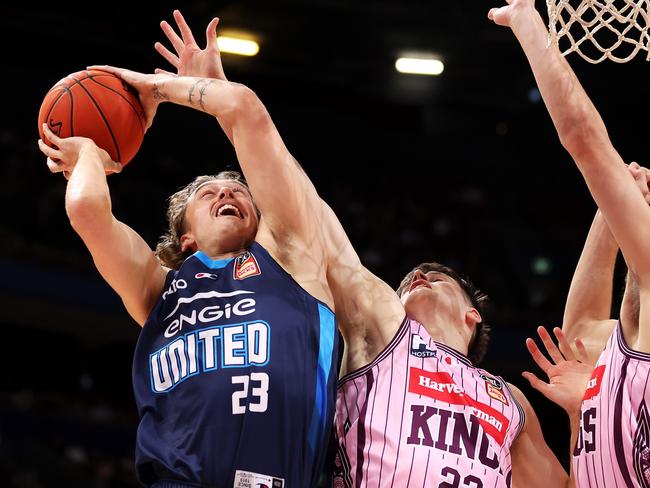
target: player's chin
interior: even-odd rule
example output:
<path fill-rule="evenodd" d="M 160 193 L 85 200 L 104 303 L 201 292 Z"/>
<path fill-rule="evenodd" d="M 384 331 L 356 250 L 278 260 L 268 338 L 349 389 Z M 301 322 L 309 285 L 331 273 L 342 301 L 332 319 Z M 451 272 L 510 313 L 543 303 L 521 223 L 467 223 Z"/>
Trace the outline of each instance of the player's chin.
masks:
<path fill-rule="evenodd" d="M 403 295 L 402 300 L 404 307 L 408 314 L 409 310 L 413 311 L 418 310 L 422 307 L 426 307 L 430 304 L 432 296 L 432 290 L 428 288 L 424 287 L 418 287 L 411 291 L 410 291 Z"/>
<path fill-rule="evenodd" d="M 217 227 L 217 231 L 221 240 L 231 242 L 238 247 L 242 246 L 242 243 L 249 243 L 253 241 L 256 235 L 257 227 L 249 224 L 241 220 L 238 221 L 232 218 L 225 221 L 221 221 Z"/>

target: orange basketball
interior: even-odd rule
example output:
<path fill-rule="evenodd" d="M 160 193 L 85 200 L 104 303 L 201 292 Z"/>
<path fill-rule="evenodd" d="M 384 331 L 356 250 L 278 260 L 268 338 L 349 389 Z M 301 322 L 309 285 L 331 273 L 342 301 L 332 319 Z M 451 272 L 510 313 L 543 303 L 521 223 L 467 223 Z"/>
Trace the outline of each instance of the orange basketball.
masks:
<path fill-rule="evenodd" d="M 70 74 L 54 85 L 46 94 L 39 110 L 38 127 L 40 138 L 49 145 L 53 146 L 43 136 L 42 124 L 46 123 L 51 130 L 60 137 L 79 136 L 90 138 L 100 147 L 108 152 L 112 160 L 125 165 L 133 158 L 139 149 L 143 140 L 145 131 L 145 116 L 136 91 L 118 77 L 110 73 L 97 70 L 85 70 Z"/>

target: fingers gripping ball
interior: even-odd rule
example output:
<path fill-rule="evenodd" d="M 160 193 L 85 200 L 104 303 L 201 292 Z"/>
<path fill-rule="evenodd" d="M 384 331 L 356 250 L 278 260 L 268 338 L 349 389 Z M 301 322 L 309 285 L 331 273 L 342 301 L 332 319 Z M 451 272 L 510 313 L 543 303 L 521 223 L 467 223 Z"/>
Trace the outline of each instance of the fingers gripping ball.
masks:
<path fill-rule="evenodd" d="M 85 70 L 70 74 L 54 85 L 46 94 L 39 110 L 38 127 L 40 138 L 49 145 L 53 146 L 44 136 L 41 124 L 46 123 L 51 130 L 60 137 L 80 136 L 90 138 L 100 147 L 106 150 L 114 161 L 126 165 L 135 155 L 139 149 L 143 140 L 145 131 L 145 115 L 135 90 L 115 75 L 100 70 Z"/>

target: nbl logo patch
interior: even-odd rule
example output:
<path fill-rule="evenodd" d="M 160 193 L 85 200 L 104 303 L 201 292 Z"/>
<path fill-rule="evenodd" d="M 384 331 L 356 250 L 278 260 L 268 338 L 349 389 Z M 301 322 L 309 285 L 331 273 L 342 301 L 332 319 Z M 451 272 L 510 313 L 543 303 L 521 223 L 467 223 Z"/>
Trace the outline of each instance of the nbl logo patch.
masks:
<path fill-rule="evenodd" d="M 503 391 L 503 385 L 501 381 L 496 378 L 489 376 L 485 374 L 481 373 L 480 376 L 485 382 L 487 394 L 492 398 L 499 401 L 507 406 L 509 404 L 506 396 Z"/>
<path fill-rule="evenodd" d="M 411 343 L 410 354 L 419 358 L 425 358 L 436 357 L 436 351 L 427 348 L 427 342 L 420 335 L 416 334 L 411 334 Z"/>
<path fill-rule="evenodd" d="M 235 264 L 233 268 L 233 278 L 236 280 L 242 280 L 254 276 L 261 275 L 261 270 L 252 252 L 246 251 L 235 258 Z"/>

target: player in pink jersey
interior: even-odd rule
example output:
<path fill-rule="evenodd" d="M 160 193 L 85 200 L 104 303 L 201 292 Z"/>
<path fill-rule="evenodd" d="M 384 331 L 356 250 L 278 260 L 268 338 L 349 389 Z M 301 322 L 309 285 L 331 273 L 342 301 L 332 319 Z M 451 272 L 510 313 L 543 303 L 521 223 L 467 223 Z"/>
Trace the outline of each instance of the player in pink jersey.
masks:
<path fill-rule="evenodd" d="M 650 487 L 649 441 L 650 423 L 646 401 L 650 396 L 647 385 L 650 368 L 650 249 L 650 208 L 638 186 L 638 181 L 647 180 L 642 171 L 636 178 L 634 168 L 628 169 L 609 139 L 606 128 L 599 114 L 566 61 L 555 46 L 548 44 L 546 26 L 531 0 L 511 0 L 507 6 L 490 10 L 489 17 L 497 23 L 511 28 L 528 59 L 545 102 L 563 145 L 571 155 L 581 172 L 615 240 L 619 245 L 628 266 L 627 289 L 618 321 L 589 379 L 580 410 L 570 410 L 572 431 L 578 435 L 574 451 L 573 470 L 578 486 L 585 487 L 635 486 Z M 550 337 L 546 337 L 545 344 L 556 366 L 568 370 L 578 365 L 566 341 L 560 343 L 560 355 L 553 347 Z M 571 334 L 586 332 L 592 350 L 602 332 L 587 322 L 576 321 Z M 566 376 L 556 375 L 548 363 L 545 367 L 551 382 L 543 387 L 549 394 L 557 394 L 565 388 L 560 380 Z"/>
<path fill-rule="evenodd" d="M 339 382 L 335 428 L 340 443 L 335 465 L 334 486 L 375 487 L 500 487 L 519 486 L 546 487 L 567 485 L 568 476 L 545 442 L 536 415 L 522 393 L 503 379 L 475 366 L 485 352 L 488 328 L 483 324 L 482 311 L 485 296 L 452 270 L 437 263 L 425 263 L 418 266 L 404 278 L 397 292 L 407 316 L 387 343 L 368 361 L 361 344 L 346 338 L 345 374 Z M 366 350 L 377 346 L 369 343 Z"/>
<path fill-rule="evenodd" d="M 650 374 L 650 362 L 647 355 L 630 350 L 624 339 L 624 326 L 619 326 L 619 321 L 610 319 L 612 300 L 612 287 L 618 247 L 601 212 L 597 211 L 571 284 L 565 311 L 562 330 L 555 329 L 560 348 L 554 346 L 548 334 L 540 327 L 540 335 L 555 365 L 548 361 L 530 339 L 528 345 L 534 359 L 550 378 L 548 385 L 529 373 L 525 373 L 533 386 L 564 408 L 572 419 L 572 450 L 577 485 L 583 487 L 628 486 L 635 479 L 637 486 L 650 486 L 647 444 L 648 414 L 645 405 L 650 397 L 645 386 Z M 628 271 L 622 303 L 620 324 L 630 324 L 638 330 L 640 297 L 638 284 L 634 275 Z M 650 171 L 633 162 L 628 168 L 646 201 L 650 204 Z M 578 336 L 584 339 L 581 353 L 583 364 L 575 362 L 569 343 Z M 634 370 L 634 376 L 627 375 L 629 370 Z M 629 398 L 623 398 L 627 390 Z"/>

